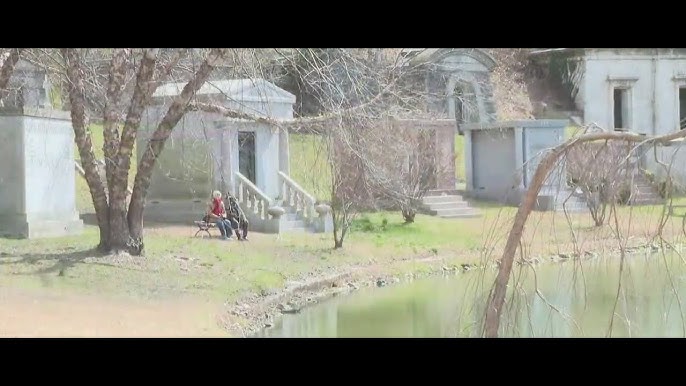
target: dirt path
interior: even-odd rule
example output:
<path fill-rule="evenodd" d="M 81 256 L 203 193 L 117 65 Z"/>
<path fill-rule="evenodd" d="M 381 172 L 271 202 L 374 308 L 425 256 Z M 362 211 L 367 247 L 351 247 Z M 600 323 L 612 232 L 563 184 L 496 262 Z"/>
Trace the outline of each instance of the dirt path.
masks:
<path fill-rule="evenodd" d="M 183 337 L 227 337 L 226 333 L 218 327 L 216 322 L 217 306 L 193 300 L 182 300 L 150 302 L 106 299 L 96 297 L 45 293 L 41 291 L 21 291 L 14 289 L 0 288 L 0 337 Z"/>

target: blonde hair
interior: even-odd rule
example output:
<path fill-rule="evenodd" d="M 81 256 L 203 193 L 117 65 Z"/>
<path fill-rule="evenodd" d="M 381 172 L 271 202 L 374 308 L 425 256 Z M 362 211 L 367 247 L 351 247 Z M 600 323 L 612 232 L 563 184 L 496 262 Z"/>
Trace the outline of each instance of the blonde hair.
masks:
<path fill-rule="evenodd" d="M 221 198 L 222 197 L 222 193 L 220 191 L 216 190 L 214 192 L 213 190 L 212 197 L 216 199 L 218 198 Z"/>

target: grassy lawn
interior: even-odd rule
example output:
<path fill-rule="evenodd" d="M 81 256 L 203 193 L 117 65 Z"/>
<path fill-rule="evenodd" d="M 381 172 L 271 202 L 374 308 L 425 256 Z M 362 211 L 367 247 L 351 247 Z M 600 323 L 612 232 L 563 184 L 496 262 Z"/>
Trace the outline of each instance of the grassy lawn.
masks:
<path fill-rule="evenodd" d="M 352 266 L 374 264 L 387 265 L 397 260 L 436 254 L 440 251 L 458 254 L 466 247 L 472 250 L 479 249 L 475 239 L 478 235 L 469 224 L 418 215 L 416 224 L 402 225 L 400 215 L 396 213 L 378 213 L 359 219 L 343 250 L 332 250 L 331 234 L 298 234 L 272 235 L 254 234 L 248 243 L 196 238 L 191 237 L 194 229 L 163 227 L 149 229 L 146 233 L 146 245 L 147 253 L 145 258 L 99 257 L 91 250 L 98 240 L 97 228 L 89 225 L 82 236 L 43 240 L 16 240 L 0 239 L 0 250 L 4 251 L 0 261 L 0 275 L 2 284 L 33 288 L 37 287 L 118 296 L 152 298 L 185 295 L 196 295 L 220 301 L 239 298 L 240 294 L 282 288 L 287 280 L 295 280 L 315 274 Z M 457 232 L 461 241 L 457 244 L 449 232 Z M 388 227 L 381 229 L 382 220 L 387 219 Z"/>
<path fill-rule="evenodd" d="M 229 242 L 192 238 L 194 231 L 191 227 L 150 227 L 146 231 L 146 258 L 98 257 L 91 249 L 98 242 L 97 228 L 87 227 L 82 236 L 45 240 L 0 240 L 0 285 L 41 288 L 129 297 L 152 298 L 185 295 L 199 296 L 218 301 L 235 300 L 248 293 L 259 293 L 281 288 L 289 281 L 352 267 L 377 265 L 391 272 L 408 271 L 425 269 L 426 264 L 414 264 L 418 258 L 435 258 L 443 264 L 454 264 L 474 262 L 484 257 L 499 258 L 516 210 L 510 207 L 501 208 L 492 203 L 475 202 L 484 215 L 480 218 L 454 220 L 418 215 L 414 224 L 403 224 L 399 212 L 386 212 L 362 214 L 357 218 L 342 250 L 332 250 L 332 235 L 296 234 L 272 235 L 254 234 L 250 243 Z M 534 213 L 530 216 L 523 239 L 526 252 L 532 256 L 574 252 L 575 242 L 582 250 L 605 251 L 616 248 L 617 244 L 609 227 L 594 228 L 587 212 L 572 214 L 568 220 L 562 213 Z M 327 198 L 330 191 L 325 148 L 316 136 L 294 134 L 291 138 L 291 173 L 296 181 L 319 198 Z M 635 208 L 623 207 L 618 209 L 622 233 L 627 236 L 630 244 L 643 242 L 654 233 L 662 208 L 657 206 Z M 78 209 L 83 213 L 92 212 L 90 197 L 84 179 L 76 178 Z M 464 179 L 463 137 L 455 136 L 457 179 Z M 665 236 L 676 237 L 682 234 L 681 217 L 671 217 L 665 229 Z M 96 156 L 102 157 L 102 127 L 95 125 L 91 127 Z M 680 198 L 679 203 L 686 204 L 686 199 Z M 132 171 L 135 167 L 135 157 L 132 161 Z"/>
<path fill-rule="evenodd" d="M 252 241 L 245 243 L 192 237 L 193 229 L 189 227 L 150 227 L 146 232 L 146 254 L 144 258 L 116 256 L 98 257 L 91 249 L 97 242 L 98 236 L 96 227 L 88 226 L 82 236 L 40 240 L 0 240 L 0 285 L 24 288 L 47 288 L 51 290 L 145 299 L 196 296 L 219 302 L 235 300 L 246 294 L 282 289 L 288 280 L 297 280 L 353 267 L 374 265 L 390 272 L 421 270 L 423 265 L 414 263 L 418 258 L 439 258 L 442 264 L 455 264 L 475 262 L 487 255 L 491 258 L 499 258 L 516 208 L 500 208 L 487 204 L 479 204 L 484 214 L 482 218 L 455 220 L 418 215 L 415 223 L 404 225 L 400 213 L 386 212 L 361 215 L 356 221 L 343 249 L 332 250 L 331 234 L 286 234 L 280 235 L 253 234 Z M 562 214 L 535 213 L 530 218 L 523 239 L 525 250 L 532 255 L 545 255 L 574 252 L 569 224 Z M 640 244 L 654 232 L 661 207 L 637 208 L 620 208 L 620 226 L 630 243 Z M 578 245 L 584 250 L 607 251 L 618 246 L 609 227 L 594 228 L 587 213 L 571 214 L 571 226 L 575 231 Z M 664 234 L 669 237 L 681 234 L 681 217 L 671 217 Z"/>

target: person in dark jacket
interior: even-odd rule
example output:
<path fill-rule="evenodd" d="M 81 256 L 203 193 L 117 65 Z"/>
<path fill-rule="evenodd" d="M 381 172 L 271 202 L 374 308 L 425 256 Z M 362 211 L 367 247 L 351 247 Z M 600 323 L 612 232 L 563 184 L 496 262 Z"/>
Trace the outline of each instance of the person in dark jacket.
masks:
<path fill-rule="evenodd" d="M 227 212 L 224 204 L 221 198 L 221 191 L 214 191 L 212 194 L 212 200 L 209 206 L 208 210 L 206 214 L 206 222 L 214 222 L 219 229 L 221 233 L 223 239 L 228 240 L 231 235 L 230 232 L 230 222 L 227 218 Z"/>
<path fill-rule="evenodd" d="M 227 218 L 231 223 L 232 227 L 235 231 L 235 233 L 238 239 L 243 241 L 247 240 L 248 230 L 249 226 L 249 222 L 245 214 L 241 208 L 237 200 L 234 196 L 227 192 L 227 199 L 228 203 L 227 208 Z"/>

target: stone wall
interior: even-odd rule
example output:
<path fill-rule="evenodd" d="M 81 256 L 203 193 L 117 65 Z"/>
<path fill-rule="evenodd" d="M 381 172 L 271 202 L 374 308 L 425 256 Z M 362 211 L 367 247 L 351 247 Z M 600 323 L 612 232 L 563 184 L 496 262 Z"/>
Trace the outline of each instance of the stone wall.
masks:
<path fill-rule="evenodd" d="M 648 135 L 662 135 L 679 130 L 679 88 L 686 87 L 686 51 L 674 49 L 589 49 L 584 56 L 584 68 L 580 94 L 583 98 L 585 124 L 595 123 L 607 130 L 614 130 L 614 118 L 613 87 L 623 87 L 628 89 L 628 115 L 625 129 Z M 683 150 L 675 151 L 677 147 L 658 148 L 658 155 L 661 161 L 675 165 L 671 173 L 679 185 L 686 186 L 686 166 L 686 156 Z M 646 157 L 646 166 L 652 172 L 664 178 L 664 169 L 651 157 Z"/>

